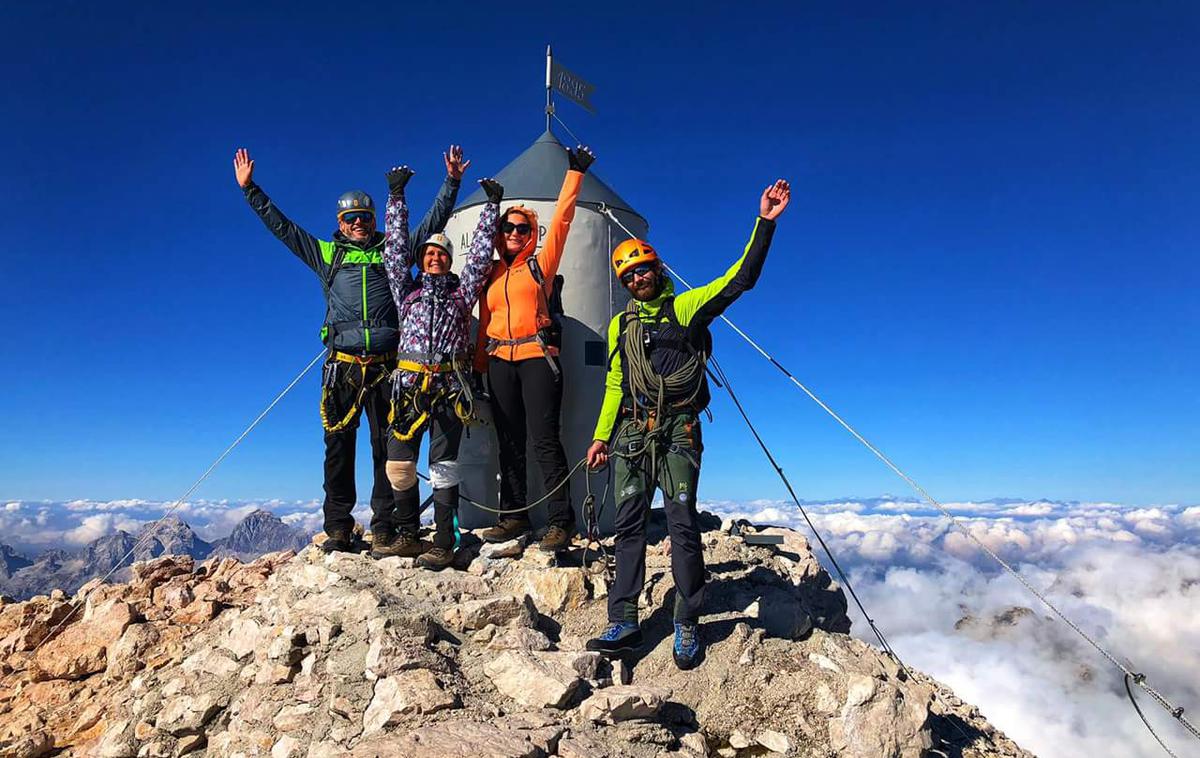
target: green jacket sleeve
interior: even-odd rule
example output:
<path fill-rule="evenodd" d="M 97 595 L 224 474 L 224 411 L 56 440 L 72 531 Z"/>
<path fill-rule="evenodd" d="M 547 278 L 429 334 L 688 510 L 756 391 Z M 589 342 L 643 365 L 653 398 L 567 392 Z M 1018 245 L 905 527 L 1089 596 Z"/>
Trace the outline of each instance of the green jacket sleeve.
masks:
<path fill-rule="evenodd" d="M 681 325 L 688 326 L 694 321 L 700 324 L 707 324 L 721 315 L 740 295 L 754 286 L 761 273 L 775 227 L 775 222 L 759 216 L 742 256 L 719 278 L 703 286 L 687 291 L 675 297 L 674 304 L 675 314 Z"/>
<path fill-rule="evenodd" d="M 605 380 L 605 391 L 599 418 L 594 434 L 593 440 L 610 441 L 620 409 L 622 394 L 623 375 L 620 356 L 617 350 L 617 341 L 619 337 L 621 314 L 619 314 L 610 321 L 608 333 L 608 354 L 612 356 Z"/>
<path fill-rule="evenodd" d="M 322 245 L 318 239 L 290 220 L 280 211 L 261 188 L 251 181 L 243 190 L 246 200 L 268 229 L 310 268 L 320 276 L 324 276 L 329 261 L 324 259 Z"/>
<path fill-rule="evenodd" d="M 447 175 L 430 208 L 415 231 L 410 237 L 410 243 L 413 248 L 420 247 L 431 235 L 443 231 L 454 208 L 461 182 Z"/>

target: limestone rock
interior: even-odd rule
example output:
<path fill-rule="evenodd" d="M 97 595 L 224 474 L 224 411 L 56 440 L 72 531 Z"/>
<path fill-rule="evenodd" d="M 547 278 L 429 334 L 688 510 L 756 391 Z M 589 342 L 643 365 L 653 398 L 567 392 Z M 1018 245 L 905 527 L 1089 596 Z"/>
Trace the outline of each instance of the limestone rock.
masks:
<path fill-rule="evenodd" d="M 540 631 L 527 627 L 515 627 L 501 630 L 493 633 L 487 641 L 487 647 L 491 650 L 507 650 L 546 651 L 551 649 L 552 644 L 548 637 Z"/>
<path fill-rule="evenodd" d="M 540 748 L 523 737 L 520 732 L 507 731 L 488 724 L 464 721 L 447 721 L 405 732 L 386 734 L 359 743 L 349 754 L 355 758 L 410 758 L 415 755 L 424 758 L 457 758 L 464 756 L 483 758 L 541 758 L 544 754 Z"/>
<path fill-rule="evenodd" d="M 469 601 L 451 606 L 445 610 L 443 617 L 448 626 L 459 631 L 480 629 L 489 624 L 500 626 L 513 622 L 523 626 L 531 626 L 534 612 L 529 601 L 510 596 L 500 596 Z"/>
<path fill-rule="evenodd" d="M 480 547 L 479 557 L 490 560 L 505 558 L 513 558 L 521 556 L 527 543 L 527 536 L 523 535 L 503 543 L 485 543 Z"/>
<path fill-rule="evenodd" d="M 0 744 L 1 754 L 7 758 L 41 758 L 51 753 L 54 749 L 54 738 L 46 732 L 38 732 L 23 737 L 8 745 Z"/>
<path fill-rule="evenodd" d="M 260 624 L 252 618 L 238 618 L 230 627 L 221 642 L 221 647 L 229 651 L 237 659 L 245 658 L 256 650 L 262 642 Z"/>
<path fill-rule="evenodd" d="M 170 700 L 155 720 L 155 726 L 176 736 L 198 733 L 222 708 L 216 697 L 208 692 L 195 697 L 181 696 Z"/>
<path fill-rule="evenodd" d="M 579 706 L 580 717 L 596 722 L 613 723 L 634 719 L 651 719 L 655 717 L 662 706 L 671 696 L 671 690 L 663 688 L 643 685 L 618 685 L 598 690 Z"/>
<path fill-rule="evenodd" d="M 580 568 L 548 568 L 522 572 L 523 583 L 522 590 L 531 597 L 539 610 L 543 613 L 552 615 L 568 610 L 576 610 L 588 602 L 590 598 L 585 569 Z"/>
<path fill-rule="evenodd" d="M 848 686 L 847 695 L 839 715 L 831 720 L 828 727 L 830 743 L 839 756 L 852 758 L 919 758 L 929 746 L 927 735 L 928 702 L 919 702 L 911 695 L 907 696 L 893 685 L 862 675 L 853 675 Z"/>
<path fill-rule="evenodd" d="M 70 624 L 59 634 L 40 648 L 35 657 L 36 665 L 47 678 L 58 679 L 79 679 L 105 669 L 107 665 L 107 647 L 117 643 L 125 629 L 136 618 L 130 604 L 114 599 L 95 613 L 91 619 Z"/>
<path fill-rule="evenodd" d="M 569 660 L 555 657 L 554 653 L 537 653 L 521 651 L 508 651 L 483 666 L 485 672 L 500 692 L 525 706 L 536 707 L 565 708 L 578 690 L 582 682 L 581 675 Z"/>
<path fill-rule="evenodd" d="M 777 731 L 767 729 L 761 732 L 755 737 L 758 744 L 774 752 L 785 754 L 789 753 L 791 746 L 791 742 L 787 736 Z"/>
<path fill-rule="evenodd" d="M 445 690 L 432 672 L 420 668 L 381 679 L 375 685 L 374 695 L 363 717 L 363 734 L 368 735 L 395 724 L 407 716 L 432 713 L 458 707 L 458 696 Z"/>

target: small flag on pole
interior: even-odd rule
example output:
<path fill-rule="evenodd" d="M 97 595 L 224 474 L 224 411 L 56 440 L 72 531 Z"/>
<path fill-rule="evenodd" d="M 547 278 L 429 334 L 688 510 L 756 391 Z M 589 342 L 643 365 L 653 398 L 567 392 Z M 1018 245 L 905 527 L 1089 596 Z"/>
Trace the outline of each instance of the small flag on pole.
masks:
<path fill-rule="evenodd" d="M 589 83 L 554 60 L 550 58 L 548 86 L 552 86 L 556 90 L 591 113 L 595 114 L 595 110 L 588 98 L 595 89 L 595 86 Z"/>

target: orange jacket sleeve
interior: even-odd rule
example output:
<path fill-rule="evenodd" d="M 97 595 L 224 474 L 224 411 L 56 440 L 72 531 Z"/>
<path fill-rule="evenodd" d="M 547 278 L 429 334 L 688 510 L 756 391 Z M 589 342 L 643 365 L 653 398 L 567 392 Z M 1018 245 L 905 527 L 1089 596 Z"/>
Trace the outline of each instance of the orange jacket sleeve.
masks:
<path fill-rule="evenodd" d="M 576 204 L 584 177 L 582 172 L 568 169 L 556 204 L 553 218 L 548 226 L 545 239 L 541 250 L 537 255 L 537 262 L 544 276 L 544 287 L 549 293 L 559 267 L 568 233 L 575 214 Z"/>

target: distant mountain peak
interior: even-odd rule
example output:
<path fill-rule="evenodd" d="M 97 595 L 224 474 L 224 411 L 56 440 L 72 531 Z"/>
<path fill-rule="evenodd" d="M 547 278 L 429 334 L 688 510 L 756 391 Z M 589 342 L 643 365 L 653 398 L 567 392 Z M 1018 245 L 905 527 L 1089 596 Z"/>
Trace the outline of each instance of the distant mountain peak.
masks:
<path fill-rule="evenodd" d="M 228 536 L 214 543 L 214 550 L 219 554 L 235 555 L 244 559 L 270 552 L 302 549 L 309 541 L 310 535 L 303 530 L 285 524 L 275 513 L 262 509 L 257 509 L 243 518 Z"/>

